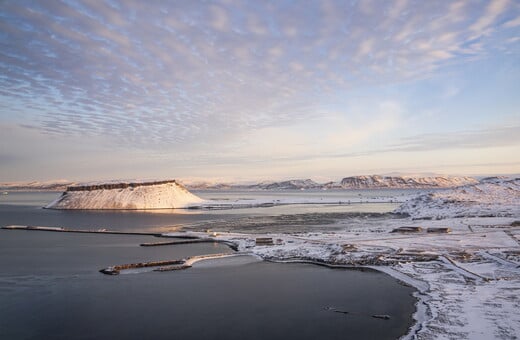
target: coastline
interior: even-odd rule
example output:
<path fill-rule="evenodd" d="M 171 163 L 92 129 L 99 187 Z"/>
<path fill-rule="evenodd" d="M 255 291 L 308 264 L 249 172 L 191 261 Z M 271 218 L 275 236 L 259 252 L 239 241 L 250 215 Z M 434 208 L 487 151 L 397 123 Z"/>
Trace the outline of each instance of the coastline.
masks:
<path fill-rule="evenodd" d="M 439 255 L 438 260 L 416 261 L 410 258 L 410 253 L 404 252 L 402 258 L 396 262 L 395 245 L 384 248 L 373 245 L 364 236 L 359 244 L 350 239 L 349 235 L 330 234 L 292 235 L 225 233 L 209 232 L 179 232 L 160 234 L 160 238 L 190 237 L 226 244 L 231 248 L 238 249 L 238 253 L 195 256 L 186 260 L 189 266 L 175 269 L 184 269 L 200 261 L 215 260 L 224 257 L 253 256 L 267 262 L 290 263 L 305 263 L 329 267 L 359 270 L 373 270 L 389 275 L 401 283 L 414 288 L 415 311 L 411 316 L 411 325 L 401 339 L 432 338 L 437 327 L 446 327 L 447 335 L 456 335 L 462 337 L 472 337 L 476 333 L 467 333 L 475 325 L 475 321 L 462 319 L 476 306 L 470 301 L 475 298 L 476 292 L 493 293 L 500 299 L 508 287 L 514 287 L 520 279 L 520 275 L 511 277 L 501 281 L 501 276 L 491 279 L 478 273 L 478 268 L 464 268 L 467 264 L 453 260 L 454 264 L 446 260 L 447 255 Z M 500 316 L 504 316 L 504 311 L 500 312 L 496 309 L 503 307 L 487 303 L 478 306 L 484 314 L 498 315 L 490 322 L 503 322 L 514 331 L 515 317 L 513 312 L 519 301 L 510 301 L 509 305 L 505 307 L 505 311 L 513 315 L 512 319 L 497 320 Z M 480 245 L 480 249 L 497 249 L 493 242 L 502 243 L 504 254 L 509 248 L 520 252 L 518 245 L 504 244 L 504 237 L 511 238 L 502 230 L 478 231 L 479 238 L 491 243 L 491 248 Z M 447 235 L 424 235 L 432 246 L 435 239 L 451 238 L 467 237 L 466 232 Z M 417 235 L 403 237 L 399 235 L 388 235 L 379 242 L 388 243 L 388 237 L 393 238 L 395 242 L 407 242 L 410 237 L 417 238 Z M 255 239 L 263 236 L 274 239 L 274 245 L 255 245 Z M 53 232 L 65 232 L 60 228 L 8 228 L 3 229 L 41 230 Z M 503 261 L 497 264 L 502 272 L 507 264 L 515 274 L 519 270 L 514 268 L 514 262 Z M 452 281 L 454 276 L 460 277 L 460 282 L 453 282 L 443 281 L 443 271 L 449 276 Z M 349 249 L 354 251 L 345 251 L 340 244 L 349 239 Z M 507 228 L 510 233 L 520 234 L 520 228 Z M 445 314 L 456 319 L 450 321 L 445 318 L 438 318 Z M 490 335 L 482 328 L 478 330 L 480 335 Z M 463 303 L 459 302 L 461 294 L 467 298 Z M 495 282 L 510 282 L 509 286 L 502 284 L 495 284 Z M 473 287 L 469 293 L 464 291 L 469 287 Z M 416 253 L 420 260 L 422 253 Z M 403 220 L 393 222 L 402 224 Z M 357 253 L 354 257 L 348 256 Z"/>
<path fill-rule="evenodd" d="M 400 282 L 413 287 L 418 290 L 412 294 L 417 300 L 415 304 L 416 310 L 410 317 L 411 325 L 408 327 L 409 331 L 400 339 L 411 339 L 412 331 L 416 329 L 423 314 L 418 307 L 422 301 L 420 299 L 418 293 L 423 293 L 420 289 L 422 285 L 416 284 L 415 280 L 407 278 L 403 275 L 396 275 L 397 272 L 387 267 L 375 266 L 336 264 L 318 259 L 312 260 L 313 259 L 297 258 L 289 259 L 265 258 L 259 255 L 252 250 L 243 251 L 239 251 L 241 244 L 235 240 L 226 240 L 214 238 L 208 238 L 207 233 L 197 232 L 179 232 L 167 234 L 128 232 L 121 232 L 106 230 L 72 230 L 60 227 L 14 226 L 16 225 L 2 227 L 1 229 L 13 231 L 33 231 L 59 233 L 100 234 L 115 235 L 152 236 L 169 239 L 176 238 L 183 240 L 189 239 L 199 241 L 220 243 L 226 245 L 235 252 L 231 253 L 222 253 L 202 255 L 197 255 L 182 259 L 113 265 L 100 269 L 99 272 L 107 275 L 114 275 L 130 273 L 134 274 L 149 271 L 162 272 L 188 269 L 197 263 L 215 260 L 220 260 L 245 256 L 254 258 L 261 261 L 279 263 L 294 263 L 318 265 L 333 269 L 338 269 L 359 270 L 363 271 L 368 270 L 380 272 L 388 275 Z M 182 241 L 177 243 L 167 243 L 166 245 L 185 244 Z M 163 246 L 160 242 L 154 246 Z"/>
<path fill-rule="evenodd" d="M 518 262 L 520 255 L 520 228 L 513 226 L 517 218 L 491 217 L 487 218 L 476 218 L 424 221 L 399 220 L 388 222 L 387 233 L 381 234 L 376 227 L 361 234 L 358 229 L 351 233 L 309 233 L 297 235 L 220 233 L 215 237 L 237 243 L 240 250 L 247 249 L 267 261 L 309 263 L 336 268 L 369 268 L 389 275 L 401 282 L 415 288 L 416 310 L 412 317 L 414 321 L 406 335 L 401 339 L 430 339 L 442 334 L 447 337 L 470 338 L 490 338 L 507 339 L 509 334 L 518 334 L 520 330 L 520 315 L 515 312 L 520 306 L 520 302 L 515 293 L 520 284 L 520 273 Z M 424 232 L 417 234 L 394 234 L 388 233 L 393 227 L 415 224 L 435 227 L 448 224 L 455 230 L 448 234 L 432 234 Z M 261 236 L 273 239 L 274 245 L 255 245 L 254 239 Z"/>
<path fill-rule="evenodd" d="M 428 283 L 414 279 L 390 267 L 384 266 L 358 266 L 334 264 L 320 261 L 316 261 L 303 259 L 283 260 L 270 259 L 265 261 L 279 263 L 302 263 L 328 267 L 333 269 L 362 270 L 368 269 L 383 273 L 392 277 L 403 284 L 405 284 L 413 287 L 417 290 L 412 294 L 416 301 L 415 305 L 416 309 L 415 311 L 411 316 L 411 324 L 408 328 L 408 332 L 399 338 L 401 340 L 408 340 L 417 338 L 417 333 L 423 328 L 428 316 L 428 302 L 431 298 L 427 294 L 429 287 Z"/>

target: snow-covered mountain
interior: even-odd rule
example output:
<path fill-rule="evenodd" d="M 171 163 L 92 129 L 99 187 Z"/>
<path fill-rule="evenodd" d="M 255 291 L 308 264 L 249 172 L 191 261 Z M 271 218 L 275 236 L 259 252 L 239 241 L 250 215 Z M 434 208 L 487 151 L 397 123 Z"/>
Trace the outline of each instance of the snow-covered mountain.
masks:
<path fill-rule="evenodd" d="M 184 185 L 189 189 L 202 190 L 222 190 L 231 189 L 254 190 L 287 190 L 310 189 L 320 189 L 323 185 L 316 182 L 310 179 L 291 179 L 293 180 L 279 181 L 265 181 L 257 183 L 242 184 L 236 183 L 220 183 L 198 182 L 189 182 Z"/>
<path fill-rule="evenodd" d="M 67 187 L 75 184 L 74 182 L 66 180 L 56 180 L 52 181 L 48 181 L 40 182 L 42 181 L 20 182 L 10 182 L 0 183 L 0 190 L 23 191 L 64 191 Z"/>
<path fill-rule="evenodd" d="M 248 189 L 257 189 L 270 190 L 305 189 L 312 189 L 321 188 L 322 186 L 318 183 L 310 179 L 297 179 L 293 180 L 290 180 L 278 182 L 265 182 L 247 186 Z"/>
<path fill-rule="evenodd" d="M 478 181 L 471 177 L 445 176 L 422 177 L 400 176 L 384 176 L 372 175 L 370 176 L 353 176 L 343 178 L 339 183 L 329 183 L 328 187 L 332 188 L 355 189 L 391 188 L 446 188 L 478 183 Z"/>
<path fill-rule="evenodd" d="M 226 183 L 216 183 L 199 181 L 195 182 L 189 182 L 185 183 L 183 180 L 183 185 L 189 189 L 192 190 L 223 190 L 232 189 L 237 185 Z"/>
<path fill-rule="evenodd" d="M 192 205 L 204 202 L 204 200 L 191 193 L 185 188 L 174 180 L 166 181 L 142 182 L 99 183 L 86 185 L 72 186 L 67 189 L 58 199 L 46 206 L 46 208 L 53 209 L 163 209 L 186 208 Z"/>
<path fill-rule="evenodd" d="M 371 175 L 369 176 L 358 176 L 346 177 L 338 182 L 318 183 L 310 179 L 298 179 L 275 182 L 275 181 L 262 182 L 255 184 L 245 184 L 219 183 L 212 184 L 208 183 L 192 183 L 186 185 L 191 189 L 235 189 L 258 190 L 288 190 L 311 189 L 367 189 L 390 188 L 398 189 L 417 188 L 447 188 L 479 183 L 477 179 L 470 177 L 444 176 L 418 177 L 414 176 L 387 176 Z"/>

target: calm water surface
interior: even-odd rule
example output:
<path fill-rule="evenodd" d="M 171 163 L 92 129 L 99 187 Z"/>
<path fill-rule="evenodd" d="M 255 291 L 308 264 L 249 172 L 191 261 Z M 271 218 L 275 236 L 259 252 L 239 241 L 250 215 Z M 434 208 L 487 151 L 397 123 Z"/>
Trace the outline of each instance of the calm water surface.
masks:
<path fill-rule="evenodd" d="M 101 274 L 97 270 L 110 265 L 146 261 L 176 259 L 199 254 L 232 252 L 221 244 L 201 244 L 155 247 L 139 247 L 140 243 L 161 240 L 150 236 L 132 236 L 0 230 L 0 339 L 111 339 L 115 338 L 194 339 L 394 339 L 405 333 L 410 324 L 414 306 L 413 289 L 403 285 L 387 275 L 372 271 L 341 270 L 302 264 L 278 264 L 262 262 L 250 257 L 244 257 L 199 263 L 189 270 L 158 273 L 154 272 L 108 276 Z M 182 214 L 130 212 L 84 212 L 43 210 L 39 207 L 53 198 L 49 193 L 24 194 L 3 196 L 0 205 L 0 225 L 17 224 L 95 228 L 99 226 L 121 230 L 160 230 L 186 224 L 232 220 L 248 218 L 247 212 Z M 374 319 L 372 314 L 389 314 L 390 320 Z"/>

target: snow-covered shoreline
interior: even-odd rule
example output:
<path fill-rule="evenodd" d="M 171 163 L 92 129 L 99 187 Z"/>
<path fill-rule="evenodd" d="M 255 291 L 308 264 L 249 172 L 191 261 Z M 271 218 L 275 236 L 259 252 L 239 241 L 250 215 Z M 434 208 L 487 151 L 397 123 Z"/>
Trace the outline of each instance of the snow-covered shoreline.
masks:
<path fill-rule="evenodd" d="M 511 293 L 520 289 L 520 244 L 520 227 L 509 226 L 515 219 L 480 219 L 460 221 L 447 220 L 443 222 L 453 226 L 454 230 L 451 234 L 441 234 L 401 235 L 368 230 L 364 233 L 331 233 L 327 234 L 311 233 L 299 235 L 275 234 L 261 235 L 273 238 L 273 246 L 255 245 L 256 234 L 220 233 L 215 238 L 233 242 L 239 245 L 239 251 L 247 251 L 266 260 L 281 262 L 307 262 L 333 266 L 350 267 L 368 267 L 385 273 L 416 288 L 417 310 L 413 317 L 416 322 L 404 339 L 468 338 L 473 339 L 508 338 L 503 334 L 520 334 L 520 300 Z M 399 220 L 387 227 L 388 231 L 404 222 Z M 435 227 L 439 224 L 435 221 L 427 221 L 427 225 Z M 468 221 L 475 232 L 466 232 Z M 493 225 L 497 228 L 488 228 L 489 224 Z M 499 299 L 500 303 L 492 302 Z"/>

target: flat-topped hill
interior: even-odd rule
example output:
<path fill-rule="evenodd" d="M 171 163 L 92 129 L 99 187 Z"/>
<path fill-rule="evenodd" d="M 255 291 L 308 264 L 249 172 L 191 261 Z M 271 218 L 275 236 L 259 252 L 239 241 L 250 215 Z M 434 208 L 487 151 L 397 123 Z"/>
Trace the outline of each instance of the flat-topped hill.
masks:
<path fill-rule="evenodd" d="M 204 202 L 204 200 L 193 194 L 174 180 L 166 180 L 162 181 L 149 181 L 115 182 L 97 183 L 71 186 L 57 199 L 45 207 L 51 209 L 106 209 L 110 210 L 119 209 L 125 210 L 129 209 L 133 210 L 144 209 L 164 209 L 187 208 L 193 205 Z"/>

